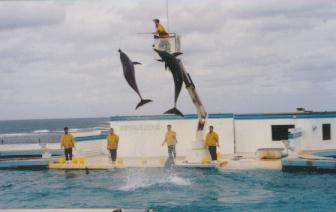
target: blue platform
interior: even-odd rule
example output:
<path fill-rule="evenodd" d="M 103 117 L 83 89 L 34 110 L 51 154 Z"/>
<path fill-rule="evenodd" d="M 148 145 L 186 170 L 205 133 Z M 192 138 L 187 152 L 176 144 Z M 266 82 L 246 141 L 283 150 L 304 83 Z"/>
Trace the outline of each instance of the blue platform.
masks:
<path fill-rule="evenodd" d="M 328 172 L 336 172 L 336 160 L 319 160 L 299 159 L 292 159 L 284 158 L 286 159 L 282 159 L 282 170 L 285 171 L 309 171 Z"/>
<path fill-rule="evenodd" d="M 38 157 L 42 157 L 43 151 L 41 150 L 17 150 L 13 151 L 0 151 L 0 158 L 14 158 L 18 157 L 27 158 Z M 58 150 L 48 150 L 49 153 L 53 156 L 60 156 L 64 155 L 64 151 L 60 149 Z"/>
<path fill-rule="evenodd" d="M 321 157 L 325 157 L 336 158 L 336 150 L 332 149 L 333 150 L 327 150 L 317 151 L 313 153 L 313 155 Z"/>
<path fill-rule="evenodd" d="M 46 169 L 48 168 L 49 160 L 43 159 L 32 159 L 30 160 L 4 160 L 0 161 L 0 169 L 27 169 L 31 170 L 38 169 Z"/>

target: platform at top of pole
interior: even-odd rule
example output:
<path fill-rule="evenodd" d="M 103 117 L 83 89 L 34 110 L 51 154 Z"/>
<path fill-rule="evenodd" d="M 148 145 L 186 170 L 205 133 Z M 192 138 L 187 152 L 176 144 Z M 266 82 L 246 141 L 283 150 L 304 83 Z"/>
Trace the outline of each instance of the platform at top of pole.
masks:
<path fill-rule="evenodd" d="M 162 51 L 166 51 L 169 53 L 181 52 L 181 36 L 176 33 L 169 33 L 167 37 L 160 37 L 154 38 L 154 42 L 153 46 L 154 48 Z M 160 59 L 156 53 L 155 54 L 155 59 Z"/>

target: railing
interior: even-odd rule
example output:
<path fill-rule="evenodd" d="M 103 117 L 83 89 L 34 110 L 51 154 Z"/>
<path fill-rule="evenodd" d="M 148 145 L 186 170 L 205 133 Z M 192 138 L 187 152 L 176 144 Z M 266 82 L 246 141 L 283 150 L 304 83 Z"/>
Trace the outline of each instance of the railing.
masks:
<path fill-rule="evenodd" d="M 158 39 L 171 38 L 176 38 L 176 35 L 178 34 L 174 33 L 168 33 L 168 37 L 160 37 L 157 35 L 159 34 L 154 33 L 152 34 L 158 36 L 158 37 L 154 37 L 154 39 Z"/>
<path fill-rule="evenodd" d="M 0 137 L 0 145 L 9 144 L 19 144 L 23 143 L 28 144 L 49 143 L 55 143 L 59 142 L 60 136 L 59 134 L 55 134 L 49 135 L 51 134 L 41 135 L 37 135 L 31 134 L 33 135 L 15 136 L 4 136 Z"/>

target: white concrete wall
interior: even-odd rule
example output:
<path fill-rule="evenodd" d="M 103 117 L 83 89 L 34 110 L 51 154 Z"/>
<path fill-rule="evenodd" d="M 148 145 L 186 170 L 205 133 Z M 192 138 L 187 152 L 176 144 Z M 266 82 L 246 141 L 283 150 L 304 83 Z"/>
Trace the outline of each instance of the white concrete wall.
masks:
<path fill-rule="evenodd" d="M 253 119 L 251 120 L 235 120 L 235 130 L 236 148 L 236 152 L 256 152 L 257 148 L 261 148 L 278 147 L 282 148 L 284 147 L 281 141 L 272 141 L 272 134 L 271 125 L 289 125 L 294 124 L 292 119 Z"/>
<path fill-rule="evenodd" d="M 259 148 L 284 147 L 281 141 L 272 141 L 272 134 L 271 125 L 294 125 L 302 130 L 302 137 L 298 140 L 299 144 L 300 150 L 321 149 L 325 149 L 336 148 L 336 118 L 298 118 L 278 119 L 274 118 L 266 119 L 239 119 L 233 120 L 233 118 L 212 118 L 208 120 L 205 133 L 208 131 L 208 126 L 213 125 L 220 138 L 220 151 L 225 154 L 229 154 L 234 153 L 234 141 L 236 146 L 236 152 L 254 152 Z M 177 134 L 178 143 L 176 148 L 178 156 L 185 156 L 195 140 L 195 134 L 197 123 L 197 119 L 181 119 L 176 120 L 147 120 L 111 121 L 111 126 L 120 137 L 120 142 L 118 154 L 125 157 L 140 157 L 163 156 L 167 156 L 167 146 L 162 147 L 161 144 L 163 141 L 166 130 L 166 125 L 171 124 L 173 129 Z M 331 140 L 326 141 L 322 139 L 322 123 L 331 124 Z"/>
<path fill-rule="evenodd" d="M 115 121 L 111 121 L 110 124 L 113 127 L 120 138 L 118 154 L 119 156 L 128 157 L 141 157 L 164 156 L 168 155 L 166 146 L 162 147 L 161 145 L 164 139 L 167 124 L 171 124 L 173 129 L 176 133 L 178 142 L 176 148 L 177 156 L 185 156 L 188 150 L 192 147 L 192 143 L 195 139 L 197 123 L 197 119 L 184 119 L 182 120 L 147 120 Z M 223 118 L 221 119 L 208 119 L 207 126 L 212 125 L 214 126 L 215 130 L 219 135 L 220 141 L 220 151 L 225 154 L 229 153 L 233 153 L 234 149 L 233 142 L 233 118 Z M 205 131 L 208 132 L 208 126 Z"/>
<path fill-rule="evenodd" d="M 272 134 L 271 125 L 295 125 L 295 128 L 300 128 L 302 131 L 302 137 L 298 141 L 300 142 L 298 146 L 302 149 L 299 150 L 308 150 L 325 149 L 336 148 L 336 118 L 313 118 L 315 119 L 310 118 L 306 119 L 263 119 L 241 120 L 235 120 L 235 128 L 236 150 L 238 152 L 255 152 L 259 148 L 280 147 L 284 147 L 281 141 L 272 141 Z M 331 140 L 322 140 L 322 124 L 331 124 Z"/>
<path fill-rule="evenodd" d="M 74 154 L 77 156 L 83 156 L 87 157 L 91 156 L 95 156 L 108 153 L 107 152 L 106 147 L 106 143 L 105 138 L 104 140 L 100 140 L 84 141 L 76 142 L 75 147 L 76 145 L 76 149 L 74 150 Z"/>
<path fill-rule="evenodd" d="M 318 118 L 314 119 L 296 119 L 297 127 L 303 129 L 303 135 L 301 141 L 301 147 L 304 149 L 316 150 L 317 149 L 325 149 L 336 148 L 336 119 L 334 118 Z M 323 140 L 322 133 L 322 124 L 331 124 L 331 139 L 329 140 Z"/>

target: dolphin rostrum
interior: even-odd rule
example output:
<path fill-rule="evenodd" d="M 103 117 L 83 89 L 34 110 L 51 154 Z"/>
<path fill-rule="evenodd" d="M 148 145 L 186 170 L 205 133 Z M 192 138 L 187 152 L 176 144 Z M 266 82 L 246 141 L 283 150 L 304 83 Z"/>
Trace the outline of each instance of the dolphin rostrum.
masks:
<path fill-rule="evenodd" d="M 174 114 L 182 116 L 184 116 L 176 107 L 176 103 L 182 87 L 183 81 L 183 74 L 178 61 L 179 60 L 175 57 L 183 53 L 178 52 L 171 54 L 165 51 L 154 49 L 158 54 L 161 58 L 162 59 L 157 61 L 163 62 L 165 63 L 165 67 L 167 70 L 167 66 L 168 67 L 172 74 L 174 80 L 175 90 L 175 100 L 174 107 L 165 112 L 165 114 Z"/>
<path fill-rule="evenodd" d="M 126 80 L 131 87 L 139 96 L 141 100 L 138 104 L 137 103 L 136 109 L 145 104 L 149 102 L 152 102 L 152 100 L 148 99 L 143 99 L 139 91 L 136 81 L 135 76 L 135 72 L 134 65 L 140 64 L 142 63 L 131 61 L 127 55 L 119 49 L 121 63 L 122 63 L 123 70 L 124 76 Z"/>

